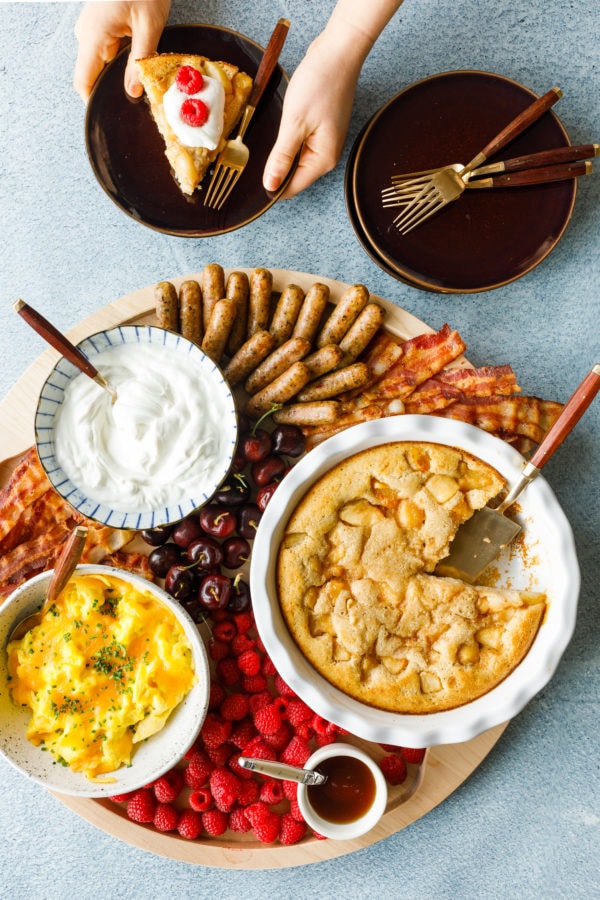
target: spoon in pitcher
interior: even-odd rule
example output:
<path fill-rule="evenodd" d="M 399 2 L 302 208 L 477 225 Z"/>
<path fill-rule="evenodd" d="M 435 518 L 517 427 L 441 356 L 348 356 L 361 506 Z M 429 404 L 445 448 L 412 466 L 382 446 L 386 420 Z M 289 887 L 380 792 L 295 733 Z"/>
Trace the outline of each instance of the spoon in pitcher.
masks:
<path fill-rule="evenodd" d="M 322 784 L 327 780 L 327 776 L 316 771 L 301 768 L 278 762 L 256 758 L 240 756 L 238 760 L 240 767 L 279 779 L 284 780 L 292 781 L 307 785 L 318 785 Z"/>
<path fill-rule="evenodd" d="M 76 526 L 67 539 L 62 549 L 50 580 L 46 599 L 41 609 L 18 622 L 10 634 L 9 641 L 19 640 L 30 630 L 38 625 L 64 588 L 75 569 L 83 552 L 88 531 L 87 526 Z"/>
<path fill-rule="evenodd" d="M 106 379 L 92 364 L 87 357 L 45 318 L 21 299 L 17 299 L 13 305 L 15 310 L 42 338 L 59 352 L 78 369 L 93 380 L 110 394 L 112 403 L 116 402 L 117 396 L 116 390 L 110 385 Z"/>

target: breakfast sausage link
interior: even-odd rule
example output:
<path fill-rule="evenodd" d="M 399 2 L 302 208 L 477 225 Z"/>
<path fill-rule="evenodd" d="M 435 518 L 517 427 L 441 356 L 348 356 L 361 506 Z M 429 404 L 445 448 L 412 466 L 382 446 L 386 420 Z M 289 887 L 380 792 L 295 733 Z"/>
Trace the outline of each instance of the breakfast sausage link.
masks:
<path fill-rule="evenodd" d="M 293 424 L 299 426 L 319 426 L 335 423 L 341 412 L 341 404 L 333 399 L 320 402 L 297 403 L 287 404 L 280 410 L 276 411 L 273 415 L 273 421 L 277 424 Z"/>
<path fill-rule="evenodd" d="M 227 354 L 231 358 L 242 345 L 246 338 L 247 318 L 248 314 L 249 280 L 246 272 L 232 271 L 227 280 L 225 297 L 236 303 L 236 317 L 227 342 Z"/>
<path fill-rule="evenodd" d="M 193 342 L 200 345 L 202 341 L 202 295 L 200 286 L 198 282 L 194 280 L 188 280 L 181 283 L 179 294 L 179 316 L 181 333 L 184 337 Z"/>
<path fill-rule="evenodd" d="M 338 344 L 369 301 L 369 292 L 363 284 L 353 284 L 342 295 L 317 337 L 317 346 L 321 347 L 330 344 Z"/>
<path fill-rule="evenodd" d="M 307 368 L 300 360 L 290 366 L 287 370 L 268 385 L 249 399 L 245 411 L 251 418 L 257 418 L 275 406 L 286 402 L 296 395 L 308 383 L 309 375 Z"/>
<path fill-rule="evenodd" d="M 269 330 L 274 336 L 278 345 L 282 344 L 290 338 L 297 320 L 299 312 L 305 297 L 305 293 L 299 285 L 289 284 L 283 290 L 275 308 Z"/>
<path fill-rule="evenodd" d="M 272 351 L 260 365 L 251 373 L 244 386 L 247 393 L 252 395 L 261 390 L 282 374 L 295 362 L 304 358 L 311 348 L 311 343 L 302 338 L 292 338 Z"/>
<path fill-rule="evenodd" d="M 297 320 L 292 333 L 292 337 L 302 337 L 313 342 L 319 327 L 321 319 L 329 299 L 330 291 L 326 285 L 319 283 L 315 283 L 309 289 L 305 297 L 299 312 Z"/>
<path fill-rule="evenodd" d="M 201 285 L 203 300 L 203 320 L 205 327 L 210 320 L 212 310 L 216 302 L 226 296 L 225 291 L 225 280 L 223 268 L 219 264 L 211 263 L 204 267 L 201 278 Z"/>
<path fill-rule="evenodd" d="M 355 361 L 359 355 L 369 343 L 383 323 L 385 312 L 382 307 L 375 303 L 368 303 L 348 331 L 340 343 L 340 346 L 344 353 L 344 365 Z"/>
<path fill-rule="evenodd" d="M 302 402 L 322 400 L 328 399 L 349 390 L 360 388 L 368 381 L 369 373 L 367 365 L 361 362 L 352 364 L 326 375 L 310 384 L 304 389 L 298 393 L 297 399 Z"/>
<path fill-rule="evenodd" d="M 222 298 L 215 303 L 210 319 L 207 325 L 201 347 L 204 353 L 208 356 L 218 365 L 221 361 L 236 315 L 236 306 L 234 301 Z"/>
<path fill-rule="evenodd" d="M 179 310 L 177 292 L 175 287 L 171 282 L 163 281 L 155 285 L 154 293 L 156 311 L 159 327 L 175 332 L 179 332 Z"/>
<path fill-rule="evenodd" d="M 311 381 L 335 369 L 342 361 L 344 354 L 340 347 L 336 344 L 329 344 L 322 347 L 303 359 L 310 372 Z"/>
<path fill-rule="evenodd" d="M 224 376 L 231 387 L 235 386 L 245 379 L 271 351 L 275 345 L 275 338 L 267 331 L 261 331 L 248 338 L 230 360 L 224 371 Z"/>
<path fill-rule="evenodd" d="M 273 276 L 269 270 L 262 268 L 252 270 L 249 280 L 249 299 L 248 306 L 247 337 L 251 337 L 254 333 L 267 329 L 269 323 L 272 294 Z"/>

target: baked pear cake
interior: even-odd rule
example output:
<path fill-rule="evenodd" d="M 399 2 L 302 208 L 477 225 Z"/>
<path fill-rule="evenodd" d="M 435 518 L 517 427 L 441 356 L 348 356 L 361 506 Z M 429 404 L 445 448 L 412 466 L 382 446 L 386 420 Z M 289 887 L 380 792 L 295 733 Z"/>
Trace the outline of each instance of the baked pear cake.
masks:
<path fill-rule="evenodd" d="M 455 708 L 483 695 L 505 678 L 527 653 L 542 620 L 545 608 L 545 595 L 471 585 L 432 574 L 438 561 L 448 554 L 451 541 L 460 525 L 501 491 L 505 481 L 493 467 L 462 450 L 432 443 L 403 441 L 386 444 L 357 453 L 332 468 L 307 491 L 287 523 L 277 557 L 277 584 L 280 607 L 287 627 L 303 655 L 326 680 L 356 700 L 386 711 L 411 714 L 429 713 Z"/>
<path fill-rule="evenodd" d="M 201 55 L 173 53 L 156 54 L 136 60 L 137 68 L 153 118 L 165 143 L 165 152 L 175 178 L 182 192 L 187 195 L 192 195 L 201 182 L 208 168 L 216 158 L 239 119 L 251 93 L 253 83 L 252 78 L 230 63 L 211 60 Z"/>

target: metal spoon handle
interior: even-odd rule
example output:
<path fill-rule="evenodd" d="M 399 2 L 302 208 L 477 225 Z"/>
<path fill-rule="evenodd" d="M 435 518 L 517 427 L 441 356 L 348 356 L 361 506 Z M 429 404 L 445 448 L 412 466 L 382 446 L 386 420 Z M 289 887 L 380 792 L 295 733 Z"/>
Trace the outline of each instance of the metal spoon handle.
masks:
<path fill-rule="evenodd" d="M 77 526 L 65 541 L 51 579 L 48 589 L 47 602 L 52 603 L 59 596 L 75 569 L 83 551 L 89 528 L 85 526 Z"/>
<path fill-rule="evenodd" d="M 313 770 L 302 769 L 282 763 L 260 759 L 240 756 L 238 760 L 239 765 L 243 768 L 273 777 L 279 779 L 293 781 L 307 785 L 316 785 L 324 783 L 328 778 Z"/>

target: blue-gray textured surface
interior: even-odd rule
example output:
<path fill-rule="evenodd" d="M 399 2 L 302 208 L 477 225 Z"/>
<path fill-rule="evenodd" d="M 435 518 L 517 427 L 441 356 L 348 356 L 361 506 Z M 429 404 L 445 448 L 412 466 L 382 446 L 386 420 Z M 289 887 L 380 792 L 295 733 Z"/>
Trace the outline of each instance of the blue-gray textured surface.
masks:
<path fill-rule="evenodd" d="M 599 360 L 600 256 L 598 252 L 600 174 L 581 184 L 573 217 L 561 244 L 537 269 L 513 284 L 489 293 L 449 296 L 424 293 L 394 281 L 371 262 L 357 242 L 345 214 L 342 167 L 353 138 L 372 113 L 402 87 L 429 74 L 466 67 L 510 76 L 540 93 L 557 83 L 565 90 L 558 110 L 574 144 L 600 139 L 600 15 L 596 0 L 499 0 L 408 0 L 379 40 L 362 73 L 344 157 L 339 167 L 295 200 L 277 205 L 250 226 L 228 235 L 200 241 L 164 236 L 136 224 L 113 205 L 96 183 L 87 160 L 83 136 L 84 107 L 70 85 L 76 48 L 73 30 L 79 3 L 0 3 L 0 211 L 1 215 L 0 390 L 2 396 L 43 348 L 23 327 L 10 306 L 21 295 L 65 330 L 106 303 L 157 280 L 199 270 L 207 262 L 218 261 L 227 267 L 260 265 L 299 270 L 366 285 L 437 328 L 447 320 L 464 335 L 472 362 L 513 365 L 525 393 L 564 401 L 592 363 Z M 600 805 L 598 748 L 600 744 L 600 609 L 598 584 L 600 516 L 600 404 L 598 400 L 545 471 L 574 528 L 583 578 L 577 629 L 553 680 L 508 727 L 496 747 L 458 791 L 420 821 L 364 851 L 299 869 L 242 872 L 199 867 L 155 857 L 100 832 L 0 760 L 0 894 L 12 898 L 261 897 L 267 895 L 353 898 L 368 895 L 415 898 L 600 898 L 598 867 Z M 329 5 L 321 0 L 174 2 L 171 22 L 205 21 L 235 28 L 264 44 L 277 16 L 288 16 L 293 23 L 280 61 L 291 74 L 309 41 L 324 23 Z"/>

